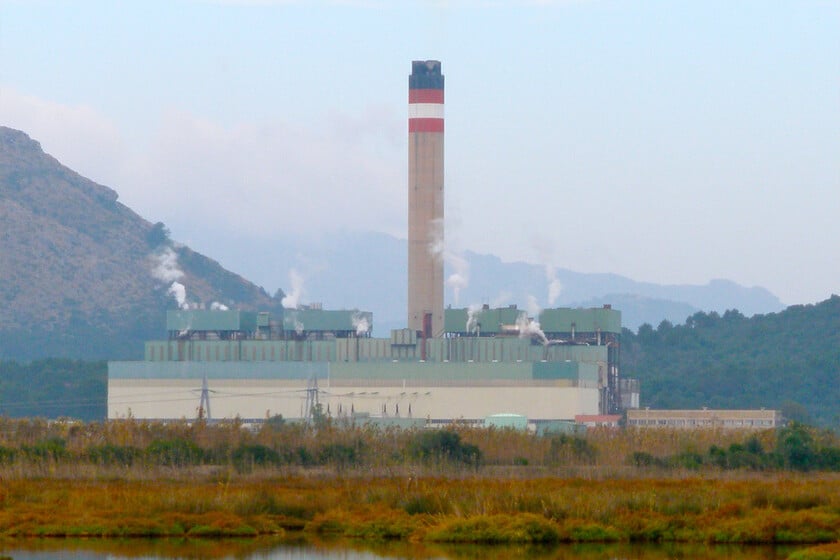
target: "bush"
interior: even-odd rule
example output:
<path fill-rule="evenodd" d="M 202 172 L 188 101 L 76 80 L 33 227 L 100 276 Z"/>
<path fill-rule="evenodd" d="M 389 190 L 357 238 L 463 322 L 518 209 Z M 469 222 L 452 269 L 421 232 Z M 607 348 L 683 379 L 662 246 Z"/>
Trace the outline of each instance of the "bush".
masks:
<path fill-rule="evenodd" d="M 243 444 L 234 450 L 231 459 L 236 469 L 240 472 L 246 472 L 256 466 L 265 467 L 263 466 L 277 465 L 281 463 L 281 457 L 276 451 L 266 446 L 258 444 Z"/>
<path fill-rule="evenodd" d="M 646 467 L 661 466 L 661 460 L 655 457 L 651 453 L 637 451 L 632 453 L 632 454 L 628 459 L 628 463 L 637 467 Z"/>
<path fill-rule="evenodd" d="M 597 454 L 597 450 L 584 438 L 562 434 L 551 439 L 547 458 L 547 463 L 552 465 L 574 463 L 581 463 L 589 465 L 594 464 Z"/>
<path fill-rule="evenodd" d="M 786 467 L 793 470 L 806 471 L 812 470 L 818 467 L 819 459 L 816 443 L 809 427 L 797 422 L 791 422 L 790 425 L 780 430 L 778 436 L 777 451 Z"/>
<path fill-rule="evenodd" d="M 16 456 L 16 452 L 14 449 L 0 446 L 0 464 L 10 464 L 14 462 Z"/>
<path fill-rule="evenodd" d="M 201 464 L 204 455 L 202 449 L 197 445 L 191 441 L 181 438 L 169 440 L 157 440 L 152 442 L 146 449 L 146 454 L 149 460 L 154 464 L 166 466 L 184 466 Z"/>
<path fill-rule="evenodd" d="M 703 458 L 700 454 L 686 451 L 673 456 L 668 459 L 667 464 L 669 467 L 676 468 L 682 468 L 692 470 L 699 470 L 703 465 Z"/>
<path fill-rule="evenodd" d="M 66 447 L 66 443 L 64 439 L 56 437 L 52 437 L 39 442 L 32 446 L 23 446 L 22 450 L 29 458 L 37 460 L 51 460 L 56 461 L 68 458 L 70 454 Z"/>
<path fill-rule="evenodd" d="M 321 448 L 318 454 L 318 462 L 323 465 L 330 465 L 341 469 L 359 464 L 361 462 L 359 453 L 357 447 L 347 445 L 339 443 L 332 443 Z"/>
<path fill-rule="evenodd" d="M 419 431 L 408 444 L 408 455 L 414 459 L 426 463 L 461 463 L 473 466 L 479 466 L 483 455 L 477 446 L 470 444 L 465 444 L 461 441 L 459 433 L 449 430 Z"/>
<path fill-rule="evenodd" d="M 141 450 L 130 446 L 120 446 L 112 444 L 105 444 L 98 446 L 92 446 L 86 449 L 86 454 L 90 462 L 99 465 L 108 465 L 131 466 L 142 454 Z"/>

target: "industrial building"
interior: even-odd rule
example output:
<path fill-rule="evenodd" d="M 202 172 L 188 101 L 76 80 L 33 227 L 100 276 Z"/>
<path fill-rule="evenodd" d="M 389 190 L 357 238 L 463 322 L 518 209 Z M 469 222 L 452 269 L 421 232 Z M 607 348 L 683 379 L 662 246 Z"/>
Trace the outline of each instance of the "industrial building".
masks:
<path fill-rule="evenodd" d="M 679 410 L 654 410 L 646 408 L 645 409 L 627 410 L 627 426 L 643 428 L 676 428 L 687 429 L 710 428 L 739 429 L 769 429 L 781 427 L 784 421 L 779 410 L 715 410 L 711 409 Z"/>
<path fill-rule="evenodd" d="M 109 362 L 108 418 L 174 419 L 201 416 L 259 421 L 278 414 L 286 418 L 307 418 L 318 405 L 321 411 L 335 418 L 419 419 L 427 423 L 465 422 L 481 423 L 490 415 L 518 413 L 536 425 L 604 411 L 615 401 L 610 392 L 610 379 L 617 374 L 617 339 L 620 328 L 620 312 L 610 309 L 545 309 L 538 318 L 556 330 L 535 334 L 516 325 L 496 321 L 517 317 L 521 326 L 526 314 L 513 306 L 502 309 L 445 309 L 446 336 L 426 339 L 411 329 L 393 330 L 389 339 L 371 337 L 372 313 L 315 309 L 286 310 L 282 318 L 273 319 L 266 313 L 237 311 L 181 310 L 167 312 L 167 339 L 146 342 L 144 361 Z"/>
<path fill-rule="evenodd" d="M 367 418 L 398 425 L 432 425 L 457 421 L 477 424 L 524 419 L 538 430 L 560 421 L 571 422 L 578 415 L 615 414 L 624 402 L 638 402 L 638 395 L 621 395 L 619 372 L 621 313 L 608 307 L 588 309 L 548 308 L 533 317 L 515 306 L 445 309 L 443 298 L 443 77 L 439 61 L 414 61 L 409 79 L 408 132 L 409 136 L 408 285 L 407 328 L 392 330 L 389 338 L 372 338 L 373 313 L 356 310 L 326 310 L 317 305 L 284 310 L 280 317 L 251 311 L 201 309 L 170 311 L 166 319 L 167 339 L 146 342 L 144 361 L 108 363 L 108 418 L 178 419 L 200 416 L 258 421 L 278 415 L 288 418 L 309 418 L 316 414 L 348 419 Z"/>

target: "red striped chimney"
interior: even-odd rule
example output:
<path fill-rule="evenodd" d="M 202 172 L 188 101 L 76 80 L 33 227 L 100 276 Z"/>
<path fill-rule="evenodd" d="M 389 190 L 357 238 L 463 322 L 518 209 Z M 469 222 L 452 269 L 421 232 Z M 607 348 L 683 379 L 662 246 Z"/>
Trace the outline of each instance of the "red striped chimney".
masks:
<path fill-rule="evenodd" d="M 444 327 L 443 292 L 444 287 L 443 270 L 444 166 L 444 79 L 439 61 L 412 61 L 412 73 L 409 77 L 408 131 L 409 135 L 409 175 L 408 288 L 408 327 L 427 337 L 441 336 Z"/>

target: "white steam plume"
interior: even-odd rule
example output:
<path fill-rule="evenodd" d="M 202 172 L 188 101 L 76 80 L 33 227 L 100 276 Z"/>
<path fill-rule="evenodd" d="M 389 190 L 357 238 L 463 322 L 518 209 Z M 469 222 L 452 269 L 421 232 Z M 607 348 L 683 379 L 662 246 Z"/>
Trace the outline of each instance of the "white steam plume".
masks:
<path fill-rule="evenodd" d="M 167 293 L 173 296 L 177 303 L 179 308 L 186 310 L 190 309 L 190 305 L 186 300 L 186 289 L 184 285 L 176 281 L 174 281 L 170 286 Z"/>
<path fill-rule="evenodd" d="M 537 319 L 542 310 L 534 296 L 529 294 L 527 297 L 527 301 L 526 310 L 529 316 Z"/>
<path fill-rule="evenodd" d="M 528 297 L 527 313 L 522 311 L 518 317 L 516 323 L 520 337 L 538 337 L 544 345 L 548 344 L 548 340 L 541 328 L 538 319 L 541 310 L 534 296 L 530 295 Z M 529 315 L 534 318 L 529 318 Z"/>
<path fill-rule="evenodd" d="M 212 302 L 210 307 L 212 311 L 213 310 L 226 311 L 230 309 L 225 305 L 219 302 L 213 301 L 215 302 Z"/>
<path fill-rule="evenodd" d="M 304 279 L 294 268 L 289 271 L 289 278 L 291 286 L 291 292 L 281 299 L 281 305 L 285 308 L 297 308 L 303 293 L 303 287 Z"/>
<path fill-rule="evenodd" d="M 442 259 L 444 263 L 449 265 L 453 271 L 445 280 L 445 284 L 452 289 L 453 295 L 453 304 L 458 305 L 461 291 L 469 286 L 470 274 L 470 267 L 469 263 L 463 256 L 461 252 L 447 247 L 444 238 L 444 229 L 442 220 L 433 220 L 432 225 L 432 238 L 428 247 L 429 252 L 437 259 Z"/>
<path fill-rule="evenodd" d="M 478 304 L 472 304 L 467 308 L 467 312 L 466 333 L 475 333 L 478 329 L 478 314 L 481 310 L 482 306 Z"/>
<path fill-rule="evenodd" d="M 444 254 L 444 259 L 455 271 L 446 279 L 446 285 L 452 288 L 454 304 L 457 306 L 459 302 L 459 296 L 462 289 L 466 289 L 469 284 L 469 264 L 467 260 L 460 255 L 446 251 Z"/>
<path fill-rule="evenodd" d="M 442 259 L 445 251 L 444 236 L 444 226 L 443 221 L 439 219 L 431 220 L 431 239 L 429 242 L 428 249 L 431 255 L 438 259 Z"/>
<path fill-rule="evenodd" d="M 354 313 L 352 317 L 352 324 L 355 329 L 357 336 L 362 336 L 368 334 L 371 328 L 370 322 L 368 320 L 367 316 L 360 313 Z"/>
<path fill-rule="evenodd" d="M 545 275 L 547 283 L 548 301 L 548 306 L 554 306 L 563 289 L 562 284 L 557 276 L 557 270 L 555 266 L 550 263 L 554 262 L 557 244 L 549 238 L 537 237 L 532 240 L 532 246 L 539 256 L 540 261 L 544 263 Z"/>
<path fill-rule="evenodd" d="M 179 268 L 177 253 L 170 247 L 166 247 L 163 251 L 154 255 L 155 260 L 155 264 L 152 270 L 152 276 L 161 281 L 171 283 L 166 293 L 172 295 L 175 299 L 180 309 L 189 309 L 190 305 L 187 300 L 186 292 L 186 288 L 183 283 L 178 282 L 184 275 L 183 271 Z"/>
<path fill-rule="evenodd" d="M 179 268 L 177 260 L 177 253 L 170 247 L 166 247 L 163 251 L 154 255 L 156 262 L 151 274 L 156 278 L 166 283 L 173 282 L 180 279 L 185 274 Z"/>

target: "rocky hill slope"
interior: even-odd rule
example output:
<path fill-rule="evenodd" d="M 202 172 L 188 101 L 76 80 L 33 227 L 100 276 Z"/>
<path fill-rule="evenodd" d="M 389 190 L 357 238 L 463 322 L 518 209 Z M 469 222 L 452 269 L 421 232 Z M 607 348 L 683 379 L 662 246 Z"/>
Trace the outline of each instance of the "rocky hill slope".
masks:
<path fill-rule="evenodd" d="M 263 289 L 222 268 L 218 263 L 170 240 L 163 224 L 152 224 L 119 202 L 117 192 L 80 176 L 43 152 L 39 144 L 22 132 L 0 126 L 0 318 L 0 359 L 30 359 L 49 356 L 80 358 L 130 358 L 142 356 L 144 339 L 160 337 L 166 309 L 184 305 L 224 305 L 247 309 L 272 310 L 279 306 L 279 300 L 268 295 Z"/>

